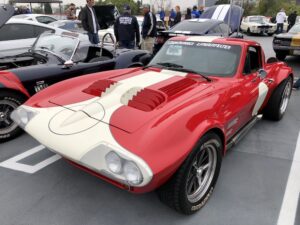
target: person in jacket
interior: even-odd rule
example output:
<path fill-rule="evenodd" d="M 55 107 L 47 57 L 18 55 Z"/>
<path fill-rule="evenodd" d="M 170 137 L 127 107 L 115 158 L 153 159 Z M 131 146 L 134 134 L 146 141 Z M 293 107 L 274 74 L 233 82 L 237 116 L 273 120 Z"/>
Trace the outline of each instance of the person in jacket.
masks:
<path fill-rule="evenodd" d="M 169 25 L 170 27 L 174 26 L 174 22 L 176 15 L 176 11 L 175 13 L 174 9 L 171 9 L 170 15 L 169 18 Z"/>
<path fill-rule="evenodd" d="M 77 19 L 76 16 L 76 7 L 74 3 L 71 3 L 66 11 L 66 16 L 68 20 L 73 20 Z"/>
<path fill-rule="evenodd" d="M 150 10 L 150 5 L 148 4 L 146 4 L 144 5 L 143 6 L 144 19 L 143 21 L 141 35 L 142 33 L 142 49 L 152 52 L 154 43 L 154 39 L 157 35 L 156 25 L 157 25 L 155 16 Z"/>
<path fill-rule="evenodd" d="M 86 6 L 81 10 L 81 16 L 80 14 L 82 25 L 85 31 L 87 31 L 89 39 L 92 44 L 98 44 L 99 42 L 98 30 L 100 29 L 100 28 L 95 11 L 93 7 L 95 3 L 94 4 L 94 0 L 89 0 L 85 1 L 87 2 Z"/>
<path fill-rule="evenodd" d="M 115 23 L 114 26 L 114 32 L 116 39 L 116 40 L 119 44 L 119 47 L 123 48 L 134 49 L 134 47 L 139 45 L 140 41 L 140 36 L 139 25 L 136 17 L 131 15 L 131 9 L 129 5 L 125 5 L 124 8 L 123 14 L 117 18 Z"/>
<path fill-rule="evenodd" d="M 288 18 L 288 22 L 289 26 L 288 27 L 288 31 L 295 25 L 297 16 L 297 11 L 294 11 L 294 12 L 290 14 Z"/>
<path fill-rule="evenodd" d="M 198 12 L 197 6 L 194 6 L 191 14 L 192 18 L 199 18 L 200 17 L 199 10 Z"/>
<path fill-rule="evenodd" d="M 176 16 L 174 20 L 174 25 L 179 24 L 177 23 L 181 22 L 181 18 L 182 16 L 180 10 L 180 6 L 177 5 L 175 8 L 176 12 Z"/>
<path fill-rule="evenodd" d="M 286 14 L 284 9 L 281 9 L 280 12 L 278 12 L 276 16 L 277 26 L 277 32 L 275 33 L 279 34 L 283 32 L 284 22 L 286 18 Z"/>
<path fill-rule="evenodd" d="M 186 12 L 185 19 L 191 19 L 191 9 L 189 8 L 187 8 Z"/>

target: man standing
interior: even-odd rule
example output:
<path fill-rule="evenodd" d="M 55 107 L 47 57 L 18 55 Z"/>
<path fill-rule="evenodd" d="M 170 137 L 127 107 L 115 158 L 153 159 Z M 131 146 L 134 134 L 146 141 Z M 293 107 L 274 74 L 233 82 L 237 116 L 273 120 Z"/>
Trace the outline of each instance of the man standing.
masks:
<path fill-rule="evenodd" d="M 193 6 L 193 10 L 191 14 L 191 17 L 194 18 L 199 18 L 200 16 L 199 12 L 197 8 L 197 6 Z"/>
<path fill-rule="evenodd" d="M 123 15 L 117 18 L 117 19 L 114 25 L 114 32 L 116 39 L 116 40 L 119 44 L 119 47 L 131 49 L 134 49 L 135 45 L 138 46 L 140 42 L 140 34 L 138 22 L 136 17 L 131 15 L 131 10 L 129 5 L 125 5 Z"/>
<path fill-rule="evenodd" d="M 297 16 L 297 11 L 294 11 L 294 12 L 290 14 L 288 18 L 288 22 L 289 26 L 288 25 L 288 30 L 290 30 L 292 26 L 293 27 L 295 25 Z"/>
<path fill-rule="evenodd" d="M 181 18 L 182 16 L 180 11 L 180 7 L 178 4 L 175 8 L 176 12 L 176 16 L 174 20 L 174 25 L 175 25 L 180 22 L 181 22 Z"/>
<path fill-rule="evenodd" d="M 81 15 L 80 15 L 83 28 L 88 32 L 89 39 L 92 44 L 98 44 L 99 42 L 98 30 L 100 29 L 100 28 L 96 15 L 95 11 L 93 7 L 95 3 L 94 4 L 94 0 L 87 0 L 87 4 L 86 5 L 81 11 Z"/>
<path fill-rule="evenodd" d="M 76 18 L 76 8 L 74 3 L 71 3 L 66 11 L 66 15 L 68 20 L 75 20 Z"/>
<path fill-rule="evenodd" d="M 154 14 L 150 11 L 150 6 L 149 4 L 145 4 L 143 7 L 144 18 L 142 26 L 142 32 L 141 32 L 143 40 L 142 43 L 142 49 L 152 52 L 154 43 L 154 39 L 157 35 L 156 26 L 156 18 Z"/>
<path fill-rule="evenodd" d="M 286 15 L 284 9 L 281 9 L 279 13 L 278 11 L 276 18 L 277 24 L 277 32 L 275 33 L 279 34 L 283 32 L 284 22 L 286 18 Z"/>

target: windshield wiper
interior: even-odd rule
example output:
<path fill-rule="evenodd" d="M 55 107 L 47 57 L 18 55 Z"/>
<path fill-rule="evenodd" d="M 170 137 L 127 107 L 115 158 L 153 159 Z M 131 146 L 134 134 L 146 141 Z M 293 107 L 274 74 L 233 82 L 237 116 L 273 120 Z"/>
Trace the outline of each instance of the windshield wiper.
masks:
<path fill-rule="evenodd" d="M 210 82 L 213 80 L 209 78 L 209 77 L 202 74 L 194 70 L 186 68 L 173 67 L 170 69 L 182 72 L 193 73 L 199 75 L 205 79 Z"/>
<path fill-rule="evenodd" d="M 183 66 L 175 63 L 167 62 L 163 62 L 161 63 L 157 63 L 157 65 L 160 65 L 166 67 L 181 68 L 183 68 Z"/>

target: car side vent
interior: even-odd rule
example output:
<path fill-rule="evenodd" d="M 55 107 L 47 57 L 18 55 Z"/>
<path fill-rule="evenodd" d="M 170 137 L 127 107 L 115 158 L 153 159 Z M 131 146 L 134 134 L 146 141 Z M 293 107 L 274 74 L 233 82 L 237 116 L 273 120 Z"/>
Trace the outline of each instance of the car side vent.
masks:
<path fill-rule="evenodd" d="M 170 98 L 181 92 L 182 92 L 189 87 L 190 87 L 197 83 L 198 82 L 189 78 L 184 78 L 180 80 L 164 87 L 160 88 L 159 90 L 163 92 Z"/>
<path fill-rule="evenodd" d="M 87 88 L 83 90 L 83 92 L 88 94 L 101 97 L 102 94 L 107 92 L 114 87 L 117 83 L 116 81 L 108 80 L 98 80 L 92 84 Z"/>
<path fill-rule="evenodd" d="M 146 89 L 148 88 L 140 90 L 131 100 L 129 100 L 127 105 L 134 108 L 147 112 L 154 110 L 157 107 L 165 101 L 165 98 L 163 94 L 153 90 L 149 89 Z"/>

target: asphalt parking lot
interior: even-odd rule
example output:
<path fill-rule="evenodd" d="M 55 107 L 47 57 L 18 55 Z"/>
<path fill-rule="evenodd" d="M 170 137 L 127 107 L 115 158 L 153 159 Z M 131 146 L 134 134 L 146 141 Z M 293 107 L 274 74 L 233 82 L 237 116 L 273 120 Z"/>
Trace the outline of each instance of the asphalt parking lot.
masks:
<path fill-rule="evenodd" d="M 179 214 L 160 203 L 155 193 L 136 195 L 128 193 L 73 167 L 59 157 L 45 149 L 29 136 L 25 134 L 14 140 L 0 145 L 0 225 L 68 225 L 124 224 L 132 225 L 149 224 L 220 225 L 300 225 L 300 91 L 293 91 L 286 115 L 280 122 L 272 122 L 264 120 L 259 121 L 243 140 L 235 147 L 231 149 L 223 160 L 222 167 L 217 186 L 213 195 L 204 208 L 193 216 L 184 216 Z M 263 44 L 267 57 L 274 56 L 271 37 L 249 37 Z M 286 62 L 294 68 L 296 77 L 300 76 L 300 57 L 288 57 Z"/>

